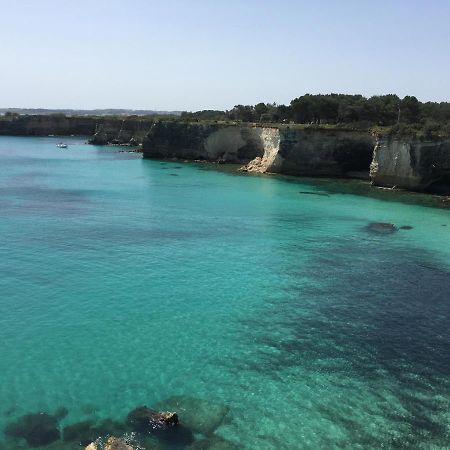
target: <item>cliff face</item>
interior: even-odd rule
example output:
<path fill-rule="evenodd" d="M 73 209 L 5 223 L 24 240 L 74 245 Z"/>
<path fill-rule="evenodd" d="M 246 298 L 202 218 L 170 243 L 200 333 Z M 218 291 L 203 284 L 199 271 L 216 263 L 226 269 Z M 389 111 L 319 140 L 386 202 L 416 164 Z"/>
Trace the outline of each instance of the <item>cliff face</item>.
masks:
<path fill-rule="evenodd" d="M 365 173 L 368 177 L 368 170 L 371 160 L 374 142 L 370 136 L 364 133 L 322 130 L 307 130 L 284 128 L 187 124 L 171 122 L 161 122 L 154 125 L 143 144 L 144 157 L 157 158 L 201 159 L 212 161 L 237 162 L 247 164 L 241 169 L 246 171 L 278 173 L 311 176 L 350 176 Z"/>
<path fill-rule="evenodd" d="M 369 165 L 371 161 L 374 143 L 371 137 L 365 133 L 343 131 L 319 130 L 303 130 L 285 128 L 277 130 L 278 136 L 278 148 L 276 152 L 271 146 L 264 145 L 265 151 L 262 157 L 250 162 L 243 170 L 251 171 L 280 173 L 293 175 L 342 177 L 351 176 L 367 177 Z"/>
<path fill-rule="evenodd" d="M 192 160 L 203 160 L 242 163 L 250 160 L 264 152 L 263 143 L 260 136 L 263 129 L 235 126 L 192 124 L 172 122 L 158 122 L 153 125 L 143 143 L 144 158 L 176 158 Z"/>
<path fill-rule="evenodd" d="M 91 142 L 100 145 L 110 143 L 124 144 L 129 143 L 138 143 L 142 141 L 149 130 L 153 122 L 151 119 L 136 117 L 129 117 L 125 119 L 118 117 L 89 117 L 77 116 L 71 117 L 58 114 L 52 115 L 35 115 L 3 117 L 0 118 L 0 135 L 37 136 L 57 135 L 61 136 L 68 135 L 74 135 L 93 136 Z"/>
<path fill-rule="evenodd" d="M 376 143 L 370 168 L 370 174 L 373 184 L 378 186 L 395 187 L 418 191 L 427 191 L 448 194 L 450 193 L 450 140 L 433 141 L 429 142 L 415 141 L 407 141 L 396 139 L 379 139 Z"/>

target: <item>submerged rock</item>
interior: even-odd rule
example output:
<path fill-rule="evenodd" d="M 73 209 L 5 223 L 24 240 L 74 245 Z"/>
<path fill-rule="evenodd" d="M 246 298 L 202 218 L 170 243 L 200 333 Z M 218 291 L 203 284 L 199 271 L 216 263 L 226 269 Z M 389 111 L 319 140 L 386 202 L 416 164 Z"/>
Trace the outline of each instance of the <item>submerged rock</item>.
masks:
<path fill-rule="evenodd" d="M 165 429 L 175 427 L 178 423 L 178 415 L 174 412 L 157 412 L 145 406 L 137 407 L 129 413 L 127 417 L 127 424 L 136 431 L 141 431 L 146 432 L 158 429 Z"/>
<path fill-rule="evenodd" d="M 73 424 L 66 426 L 63 430 L 63 440 L 66 442 L 76 442 L 80 445 L 87 445 L 98 437 L 93 429 L 94 425 L 92 421 L 84 421 Z"/>
<path fill-rule="evenodd" d="M 398 231 L 398 227 L 391 223 L 375 222 L 373 222 L 366 226 L 366 230 L 369 232 L 376 234 L 391 234 L 397 231 Z"/>
<path fill-rule="evenodd" d="M 16 421 L 6 426 L 4 431 L 7 436 L 26 439 L 25 440 L 30 447 L 36 447 L 48 445 L 60 438 L 60 433 L 57 426 L 58 424 L 57 418 L 46 413 L 37 413 L 33 414 L 27 414 L 18 418 Z"/>
<path fill-rule="evenodd" d="M 126 425 L 107 419 L 98 423 L 87 420 L 66 426 L 63 430 L 63 440 L 66 442 L 73 442 L 83 446 L 95 441 L 96 439 L 110 435 L 124 433 L 126 430 Z"/>
<path fill-rule="evenodd" d="M 225 405 L 197 398 L 181 395 L 183 396 L 173 396 L 157 404 L 157 408 L 175 410 L 179 413 L 180 421 L 195 432 L 200 433 L 207 436 L 213 433 L 222 423 L 230 409 Z"/>
<path fill-rule="evenodd" d="M 127 417 L 127 423 L 132 430 L 138 432 L 151 434 L 161 440 L 174 445 L 181 445 L 185 446 L 190 444 L 195 440 L 191 430 L 180 423 L 176 412 L 157 412 L 145 406 L 141 406 L 131 411 Z"/>

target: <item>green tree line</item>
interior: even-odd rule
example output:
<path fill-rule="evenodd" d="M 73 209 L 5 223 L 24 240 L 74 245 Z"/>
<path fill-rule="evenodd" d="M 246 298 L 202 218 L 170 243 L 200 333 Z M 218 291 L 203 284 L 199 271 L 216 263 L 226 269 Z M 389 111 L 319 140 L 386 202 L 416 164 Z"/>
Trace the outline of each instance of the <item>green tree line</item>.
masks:
<path fill-rule="evenodd" d="M 346 127 L 364 130 L 379 127 L 387 128 L 394 134 L 416 134 L 430 138 L 445 135 L 450 135 L 450 103 L 444 102 L 429 102 L 423 103 L 413 96 L 406 96 L 402 99 L 393 94 L 374 96 L 367 98 L 361 95 L 333 94 L 315 95 L 307 94 L 293 99 L 289 105 L 278 105 L 274 103 L 259 103 L 255 105 L 237 105 L 229 111 L 210 110 L 193 112 L 182 112 L 181 120 L 198 121 L 226 121 L 276 123 L 312 124 L 317 125 L 341 125 Z"/>

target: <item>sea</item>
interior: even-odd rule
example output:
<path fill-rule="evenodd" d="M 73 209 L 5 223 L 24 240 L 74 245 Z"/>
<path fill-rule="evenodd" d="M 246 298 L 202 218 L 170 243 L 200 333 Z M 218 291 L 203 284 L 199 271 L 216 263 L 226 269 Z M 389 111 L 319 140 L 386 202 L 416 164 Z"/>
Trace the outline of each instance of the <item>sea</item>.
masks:
<path fill-rule="evenodd" d="M 157 411 L 177 408 L 181 423 L 192 430 L 192 439 L 178 443 L 156 437 L 155 448 L 238 449 L 450 449 L 450 212 L 429 195 L 389 192 L 370 187 L 367 182 L 241 174 L 232 166 L 142 159 L 141 155 L 122 147 L 94 147 L 79 137 L 0 137 L 0 449 L 84 449 L 84 443 L 61 440 L 39 446 L 8 430 L 25 415 L 59 412 L 57 427 L 62 439 L 66 427 L 82 422 L 93 424 L 108 420 L 123 424 L 131 410 L 144 405 Z M 56 146 L 61 140 L 69 145 L 65 150 Z"/>

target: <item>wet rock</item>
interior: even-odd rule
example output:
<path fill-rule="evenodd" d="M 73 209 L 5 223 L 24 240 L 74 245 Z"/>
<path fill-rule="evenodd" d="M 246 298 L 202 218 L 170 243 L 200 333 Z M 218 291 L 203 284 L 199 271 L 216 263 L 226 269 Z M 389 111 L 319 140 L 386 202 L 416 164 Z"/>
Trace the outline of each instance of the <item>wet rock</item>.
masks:
<path fill-rule="evenodd" d="M 147 432 L 151 430 L 173 428 L 178 424 L 178 417 L 177 413 L 171 412 L 157 412 L 145 406 L 137 407 L 129 413 L 127 417 L 127 424 L 136 431 Z"/>
<path fill-rule="evenodd" d="M 413 227 L 408 225 L 404 225 L 406 226 L 401 226 L 400 229 L 403 230 L 409 230 L 413 229 Z"/>
<path fill-rule="evenodd" d="M 57 427 L 57 418 L 46 413 L 37 413 L 35 414 L 28 414 L 20 417 L 14 422 L 6 426 L 4 431 L 7 436 L 26 439 L 25 440 L 30 447 L 36 447 L 48 445 L 60 438 L 60 433 Z"/>
<path fill-rule="evenodd" d="M 375 222 L 373 222 L 366 226 L 366 230 L 371 233 L 385 235 L 394 233 L 394 232 L 398 231 L 398 227 L 391 223 Z"/>
<path fill-rule="evenodd" d="M 154 443 L 152 443 L 149 445 L 146 443 L 142 444 L 142 442 L 137 443 L 134 438 L 130 438 L 132 439 L 121 437 L 121 438 L 110 436 L 106 441 L 102 440 L 98 440 L 89 444 L 89 445 L 85 447 L 85 450 L 163 450 Z"/>
<path fill-rule="evenodd" d="M 104 450 L 134 450 L 136 449 L 125 440 L 121 438 L 111 437 L 109 437 L 105 445 L 105 446 Z"/>
<path fill-rule="evenodd" d="M 178 412 L 181 422 L 193 431 L 207 436 L 213 433 L 222 423 L 229 411 L 228 407 L 224 405 L 206 400 L 182 395 L 184 396 L 173 396 L 157 404 L 158 409 L 164 409 L 175 410 Z"/>
<path fill-rule="evenodd" d="M 176 412 L 157 412 L 145 406 L 141 406 L 130 412 L 127 417 L 127 425 L 134 431 L 142 433 L 148 433 L 157 437 L 158 439 L 173 445 L 185 446 L 191 444 L 194 440 L 193 435 L 191 430 L 179 423 L 178 416 Z"/>

